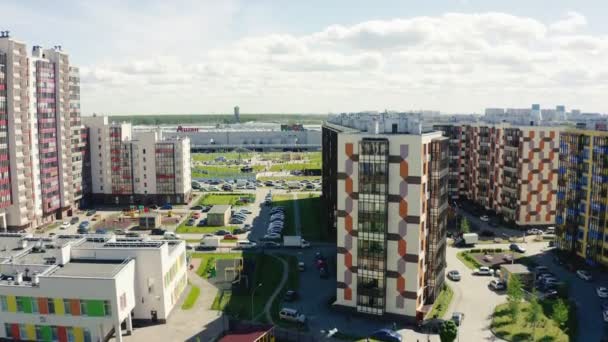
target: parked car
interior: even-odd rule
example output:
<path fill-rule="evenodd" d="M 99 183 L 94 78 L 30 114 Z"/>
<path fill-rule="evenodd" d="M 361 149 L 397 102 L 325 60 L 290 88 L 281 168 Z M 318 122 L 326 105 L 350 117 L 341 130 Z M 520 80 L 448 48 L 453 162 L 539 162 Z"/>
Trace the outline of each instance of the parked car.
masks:
<path fill-rule="evenodd" d="M 206 213 L 209 211 L 210 211 L 211 207 L 212 206 L 203 206 L 203 209 L 202 207 L 201 212 Z"/>
<path fill-rule="evenodd" d="M 298 293 L 296 291 L 292 290 L 287 290 L 284 296 L 284 301 L 289 302 L 295 301 L 298 297 Z"/>
<path fill-rule="evenodd" d="M 386 329 L 381 329 L 377 331 L 376 331 L 369 336 L 369 338 L 374 340 L 386 342 L 401 342 L 402 338 L 400 334 L 393 330 L 384 328 Z"/>
<path fill-rule="evenodd" d="M 461 279 L 461 275 L 460 275 L 459 271 L 455 270 L 452 270 L 448 272 L 447 277 L 453 281 L 459 281 Z"/>
<path fill-rule="evenodd" d="M 271 233 L 263 236 L 262 240 L 281 240 L 281 235 L 277 233 Z"/>
<path fill-rule="evenodd" d="M 83 221 L 79 224 L 79 228 L 88 228 L 89 226 L 89 222 L 87 221 Z"/>
<path fill-rule="evenodd" d="M 511 244 L 509 248 L 510 248 L 511 251 L 514 251 L 520 253 L 525 253 L 526 251 L 527 250 L 523 247 L 517 244 Z"/>
<path fill-rule="evenodd" d="M 159 209 L 166 210 L 172 210 L 173 208 L 174 207 L 170 204 L 165 204 Z"/>
<path fill-rule="evenodd" d="M 461 312 L 454 312 L 452 315 L 452 321 L 458 326 L 460 326 L 463 322 L 465 314 Z"/>
<path fill-rule="evenodd" d="M 474 270 L 474 274 L 476 275 L 485 276 L 489 276 L 493 275 L 493 270 L 488 267 L 484 266 L 482 266 L 479 268 Z"/>
<path fill-rule="evenodd" d="M 234 228 L 233 230 L 233 234 L 241 234 L 245 232 L 245 230 L 241 228 Z"/>
<path fill-rule="evenodd" d="M 223 236 L 223 239 L 226 240 L 238 240 L 238 237 L 234 235 L 230 234 L 227 234 Z"/>
<path fill-rule="evenodd" d="M 94 209 L 86 211 L 86 216 L 92 216 L 96 214 L 96 210 L 92 210 Z"/>
<path fill-rule="evenodd" d="M 319 272 L 320 278 L 325 279 L 329 278 L 328 277 L 328 272 L 326 268 L 324 267 L 323 267 L 319 269 Z"/>
<path fill-rule="evenodd" d="M 190 210 L 202 210 L 203 208 L 204 207 L 200 205 L 196 205 L 192 207 L 191 206 Z"/>
<path fill-rule="evenodd" d="M 141 237 L 141 234 L 137 232 L 127 232 L 126 237 L 134 238 L 138 238 Z"/>
<path fill-rule="evenodd" d="M 550 289 L 546 291 L 543 296 L 544 299 L 557 299 L 559 296 L 559 294 L 557 290 L 553 289 Z"/>
<path fill-rule="evenodd" d="M 80 227 L 77 229 L 77 233 L 80 234 L 87 234 L 89 231 L 88 227 Z"/>
<path fill-rule="evenodd" d="M 66 221 L 65 221 L 61 224 L 60 229 L 64 230 L 62 229 L 66 229 L 70 227 L 71 226 L 70 222 Z"/>
<path fill-rule="evenodd" d="M 480 215 L 480 220 L 484 222 L 489 222 L 490 219 L 489 218 L 487 215 L 482 215 L 481 217 Z"/>
<path fill-rule="evenodd" d="M 289 308 L 282 308 L 279 313 L 279 317 L 280 319 L 288 321 L 302 324 L 306 322 L 306 316 L 300 313 L 298 310 Z"/>
<path fill-rule="evenodd" d="M 601 286 L 596 289 L 596 294 L 597 292 L 598 297 L 603 298 L 608 298 L 608 288 Z"/>
<path fill-rule="evenodd" d="M 207 225 L 207 219 L 205 218 L 203 219 L 201 219 L 197 224 L 198 227 L 203 227 Z"/>
<path fill-rule="evenodd" d="M 195 219 L 194 218 L 190 218 L 186 223 L 186 226 L 193 226 L 195 222 Z"/>
<path fill-rule="evenodd" d="M 122 229 L 116 229 L 113 231 L 115 235 L 126 235 L 126 232 Z"/>
<path fill-rule="evenodd" d="M 231 234 L 226 230 L 217 230 L 215 233 L 215 235 L 222 236 L 229 234 Z"/>
<path fill-rule="evenodd" d="M 153 235 L 164 235 L 166 231 L 166 229 L 159 228 L 156 228 L 152 229 L 150 234 Z"/>
<path fill-rule="evenodd" d="M 240 224 L 244 223 L 244 220 L 236 218 L 232 218 L 229 222 L 231 224 Z"/>
<path fill-rule="evenodd" d="M 280 248 L 282 246 L 278 243 L 273 241 L 265 241 L 262 243 L 262 247 L 265 248 L 272 248 L 272 249 L 276 248 Z"/>
<path fill-rule="evenodd" d="M 590 272 L 585 270 L 577 270 L 576 273 L 579 278 L 584 280 L 586 281 L 590 281 L 592 280 L 592 276 Z"/>
<path fill-rule="evenodd" d="M 608 323 L 608 311 L 603 311 L 603 321 L 607 323 Z"/>
<path fill-rule="evenodd" d="M 241 249 L 252 249 L 256 247 L 258 245 L 254 242 L 243 240 L 241 241 L 237 241 L 237 243 L 236 248 Z"/>
<path fill-rule="evenodd" d="M 79 218 L 77 217 L 72 217 L 70 221 L 70 224 L 75 224 L 79 222 Z"/>
<path fill-rule="evenodd" d="M 200 213 L 196 212 L 194 213 L 193 213 L 191 217 L 195 219 L 199 219 L 201 215 Z"/>
<path fill-rule="evenodd" d="M 305 263 L 300 261 L 299 263 L 298 261 L 298 270 L 301 272 L 305 271 L 306 268 Z"/>
<path fill-rule="evenodd" d="M 239 212 L 246 214 L 252 214 L 252 212 L 250 210 L 246 209 L 241 209 Z"/>
<path fill-rule="evenodd" d="M 252 225 L 250 224 L 245 224 L 243 227 L 244 230 L 246 231 L 250 231 L 252 229 Z"/>
<path fill-rule="evenodd" d="M 154 210 L 160 209 L 158 208 L 160 207 L 155 204 L 152 205 L 151 206 L 150 204 L 149 209 Z"/>
<path fill-rule="evenodd" d="M 163 234 L 163 238 L 167 240 L 176 240 L 181 239 L 181 236 L 175 233 L 176 232 L 167 231 Z"/>
<path fill-rule="evenodd" d="M 501 291 L 505 289 L 506 289 L 506 285 L 503 281 L 496 279 L 494 279 L 490 281 L 489 286 L 492 290 L 497 291 Z"/>

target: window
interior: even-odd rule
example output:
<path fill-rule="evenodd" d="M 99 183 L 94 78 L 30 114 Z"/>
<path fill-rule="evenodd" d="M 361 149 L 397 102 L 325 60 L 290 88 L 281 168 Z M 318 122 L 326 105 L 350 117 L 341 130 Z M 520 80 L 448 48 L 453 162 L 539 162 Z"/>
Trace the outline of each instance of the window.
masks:
<path fill-rule="evenodd" d="M 8 310 L 8 305 L 6 296 L 0 296 L 0 305 L 1 311 L 7 312 Z"/>
<path fill-rule="evenodd" d="M 87 315 L 87 306 L 85 301 L 83 300 L 81 300 L 80 303 L 80 309 L 81 315 Z"/>
<path fill-rule="evenodd" d="M 47 300 L 48 310 L 49 314 L 55 314 L 55 304 L 53 299 L 52 298 L 48 298 Z"/>
<path fill-rule="evenodd" d="M 71 309 L 70 300 L 68 299 L 63 299 L 64 309 L 65 314 L 68 315 L 72 314 Z"/>
<path fill-rule="evenodd" d="M 107 300 L 105 300 L 103 301 L 105 314 L 107 316 L 111 316 L 111 309 L 110 302 Z"/>
<path fill-rule="evenodd" d="M 142 149 L 142 153 L 145 154 L 146 154 L 146 149 L 144 149 L 146 148 Z M 145 161 L 145 160 L 144 159 L 144 161 Z"/>

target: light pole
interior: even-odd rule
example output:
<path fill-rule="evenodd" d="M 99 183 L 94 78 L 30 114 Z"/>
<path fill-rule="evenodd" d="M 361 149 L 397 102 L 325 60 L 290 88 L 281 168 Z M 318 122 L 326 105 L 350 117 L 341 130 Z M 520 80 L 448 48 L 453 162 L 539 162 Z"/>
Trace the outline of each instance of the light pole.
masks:
<path fill-rule="evenodd" d="M 260 283 L 253 289 L 251 297 L 251 320 L 253 323 L 254 319 L 254 305 L 253 300 L 255 291 L 260 287 L 262 286 L 262 283 Z"/>

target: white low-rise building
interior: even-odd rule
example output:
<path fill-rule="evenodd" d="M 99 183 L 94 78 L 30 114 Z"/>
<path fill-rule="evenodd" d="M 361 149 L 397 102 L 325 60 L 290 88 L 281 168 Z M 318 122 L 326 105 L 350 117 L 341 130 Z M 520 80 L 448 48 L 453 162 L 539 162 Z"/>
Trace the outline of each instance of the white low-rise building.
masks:
<path fill-rule="evenodd" d="M 68 341 L 103 341 L 114 334 L 117 341 L 121 341 L 120 327 L 124 322 L 128 332 L 133 330 L 132 320 L 142 320 L 164 323 L 188 284 L 184 241 L 146 241 L 142 239 L 118 239 L 112 235 L 64 235 L 52 238 L 36 238 L 21 234 L 0 234 L 0 326 L 0 338 L 19 340 Z"/>

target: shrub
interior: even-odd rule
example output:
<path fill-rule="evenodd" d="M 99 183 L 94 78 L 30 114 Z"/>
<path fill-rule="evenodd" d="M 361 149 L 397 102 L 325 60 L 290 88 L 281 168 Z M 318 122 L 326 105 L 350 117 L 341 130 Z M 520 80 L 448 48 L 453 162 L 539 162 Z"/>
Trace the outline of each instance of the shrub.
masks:
<path fill-rule="evenodd" d="M 480 251 L 480 249 L 472 249 L 471 248 L 470 253 L 479 253 Z"/>
<path fill-rule="evenodd" d="M 496 253 L 500 253 L 504 250 L 501 248 L 497 248 L 493 251 Z"/>

